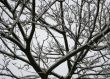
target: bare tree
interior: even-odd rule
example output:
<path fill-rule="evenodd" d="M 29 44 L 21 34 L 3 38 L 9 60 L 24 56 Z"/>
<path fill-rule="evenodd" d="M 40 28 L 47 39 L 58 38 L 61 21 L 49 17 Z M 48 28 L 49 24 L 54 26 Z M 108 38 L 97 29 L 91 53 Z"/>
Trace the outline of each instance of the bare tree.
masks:
<path fill-rule="evenodd" d="M 0 76 L 7 76 L 4 78 L 19 79 L 39 79 L 37 78 L 46 79 L 72 79 L 93 78 L 95 79 L 102 78 L 106 79 L 110 77 L 110 51 L 109 53 L 110 47 L 110 2 L 107 0 L 0 0 L 0 57 L 1 55 L 0 62 Z M 65 67 L 67 68 L 64 68 L 66 75 L 62 75 L 65 72 L 55 71 L 63 62 Z M 58 74 L 58 72 L 62 73 L 62 74 Z"/>

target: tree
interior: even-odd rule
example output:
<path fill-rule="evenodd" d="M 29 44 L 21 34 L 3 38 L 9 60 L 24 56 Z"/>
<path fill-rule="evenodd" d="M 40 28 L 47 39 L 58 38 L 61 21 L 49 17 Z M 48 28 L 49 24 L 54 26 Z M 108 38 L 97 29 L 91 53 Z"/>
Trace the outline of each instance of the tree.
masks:
<path fill-rule="evenodd" d="M 1 55 L 0 62 L 0 74 L 1 76 L 5 76 L 15 79 L 25 79 L 30 78 L 28 79 L 34 78 L 39 79 L 37 78 L 46 79 L 52 78 L 57 79 L 77 79 L 88 78 L 86 79 L 93 78 L 97 79 L 100 78 L 106 78 L 106 79 L 110 77 L 110 51 L 109 53 L 110 47 L 110 37 L 109 39 L 110 33 L 110 2 L 107 0 L 0 0 L 0 57 Z M 64 75 L 58 74 L 58 69 L 56 72 L 55 68 L 56 69 L 63 63 L 66 68 L 64 68 L 66 75 Z M 27 72 L 29 75 L 23 74 Z M 61 72 L 59 73 L 64 73 L 65 72 Z"/>

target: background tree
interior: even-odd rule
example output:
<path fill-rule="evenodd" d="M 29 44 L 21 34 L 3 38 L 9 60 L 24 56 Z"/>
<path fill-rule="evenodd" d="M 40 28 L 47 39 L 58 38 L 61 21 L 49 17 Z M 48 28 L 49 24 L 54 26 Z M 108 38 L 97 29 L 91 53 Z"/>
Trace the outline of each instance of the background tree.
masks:
<path fill-rule="evenodd" d="M 52 78 L 57 79 L 70 79 L 93 78 L 95 79 L 102 78 L 106 79 L 110 77 L 110 38 L 110 4 L 109 0 L 0 0 L 0 75 L 6 78 L 9 77 L 12 79 L 25 79 L 30 78 L 28 79 L 34 78 L 39 79 L 37 78 L 46 79 Z M 57 70 L 55 70 L 61 66 L 65 71 L 66 72 L 61 72 Z M 63 74 L 59 74 L 59 72 L 61 73 Z M 64 74 L 62 73 L 66 73 L 66 75 Z"/>

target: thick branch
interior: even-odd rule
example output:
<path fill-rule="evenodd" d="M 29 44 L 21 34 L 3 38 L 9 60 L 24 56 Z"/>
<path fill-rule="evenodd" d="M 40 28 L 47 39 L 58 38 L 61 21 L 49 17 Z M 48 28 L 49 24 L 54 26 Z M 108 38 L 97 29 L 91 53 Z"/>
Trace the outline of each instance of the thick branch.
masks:
<path fill-rule="evenodd" d="M 5 51 L 0 50 L 0 54 L 1 53 L 13 58 L 16 58 L 26 63 L 30 64 L 29 61 L 28 61 L 23 58 L 16 55 L 14 55 L 10 54 Z"/>
<path fill-rule="evenodd" d="M 105 35 L 110 32 L 110 28 L 108 24 L 108 26 L 106 25 L 105 24 L 106 27 L 103 31 L 96 36 L 87 43 L 84 45 L 75 50 L 71 53 L 63 57 L 49 68 L 47 72 L 48 73 L 49 73 L 60 64 L 67 60 L 68 59 L 75 55 L 79 52 L 89 48 L 89 46 L 93 44 L 94 42 L 98 42 L 98 40 L 102 37 L 104 36 L 102 35 Z"/>

